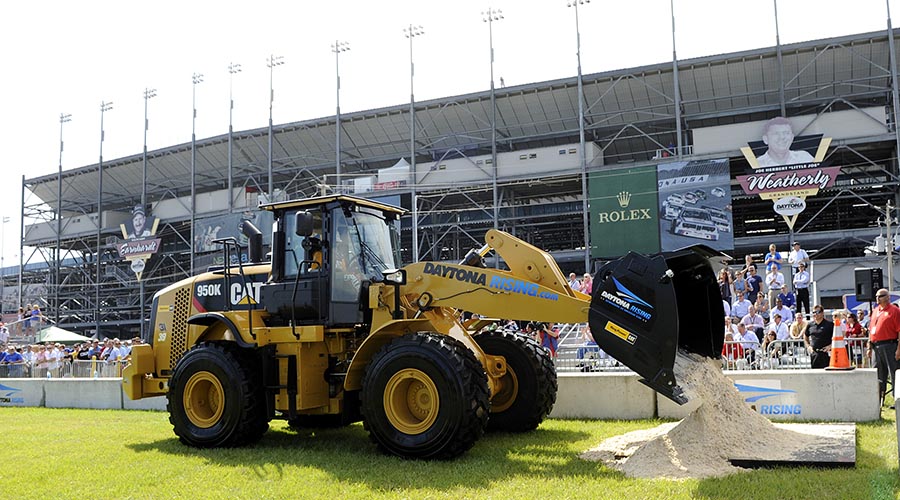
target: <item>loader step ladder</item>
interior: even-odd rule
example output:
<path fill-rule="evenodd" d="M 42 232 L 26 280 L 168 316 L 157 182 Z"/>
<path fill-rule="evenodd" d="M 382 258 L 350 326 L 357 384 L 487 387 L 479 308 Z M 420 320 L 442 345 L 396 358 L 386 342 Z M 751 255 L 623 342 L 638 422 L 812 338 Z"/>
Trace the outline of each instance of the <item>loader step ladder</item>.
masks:
<path fill-rule="evenodd" d="M 275 369 L 274 378 L 277 382 L 276 385 L 267 385 L 265 389 L 273 391 L 273 396 L 283 389 L 287 390 L 288 400 L 288 418 L 295 418 L 297 415 L 296 399 L 298 391 L 297 385 L 298 371 L 297 356 L 293 354 L 285 355 L 274 355 L 275 361 Z M 280 369 L 280 359 L 287 359 L 287 379 L 286 383 L 282 383 L 279 379 Z M 269 413 L 270 416 L 274 415 L 274 397 L 268 400 L 271 407 Z"/>

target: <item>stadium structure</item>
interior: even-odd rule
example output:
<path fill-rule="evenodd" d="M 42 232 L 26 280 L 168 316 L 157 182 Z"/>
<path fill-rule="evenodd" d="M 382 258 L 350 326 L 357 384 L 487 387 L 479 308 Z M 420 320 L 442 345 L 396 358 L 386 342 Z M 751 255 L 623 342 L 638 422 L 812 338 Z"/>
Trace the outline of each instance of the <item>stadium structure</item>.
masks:
<path fill-rule="evenodd" d="M 856 262 L 881 234 L 885 206 L 897 203 L 898 151 L 896 68 L 892 63 L 891 32 L 881 31 L 684 60 L 546 81 L 387 107 L 225 134 L 125 157 L 34 178 L 23 178 L 21 265 L 4 272 L 3 313 L 10 314 L 24 303 L 36 303 L 62 326 L 84 333 L 123 337 L 141 334 L 153 292 L 220 261 L 213 238 L 238 235 L 237 226 L 247 217 L 264 226 L 257 204 L 338 191 L 387 200 L 414 212 L 402 222 L 403 260 L 457 260 L 482 243 L 485 231 L 496 226 L 552 253 L 567 271 L 581 272 L 612 256 L 592 251 L 605 232 L 593 229 L 598 194 L 588 191 L 588 181 L 599 174 L 657 165 L 669 161 L 700 162 L 725 159 L 730 173 L 726 186 L 730 200 L 732 248 L 726 251 L 741 263 L 745 254 L 762 255 L 773 241 L 784 251 L 792 238 L 813 252 L 814 261 Z M 768 200 L 745 193 L 737 179 L 750 168 L 741 148 L 758 139 L 766 121 L 787 116 L 798 136 L 813 132 L 832 138 L 824 158 L 841 171 L 835 182 L 809 199 L 792 232 Z M 151 224 L 154 247 L 126 248 L 136 206 Z M 852 284 L 822 277 L 818 292 L 823 300 L 852 291 Z"/>

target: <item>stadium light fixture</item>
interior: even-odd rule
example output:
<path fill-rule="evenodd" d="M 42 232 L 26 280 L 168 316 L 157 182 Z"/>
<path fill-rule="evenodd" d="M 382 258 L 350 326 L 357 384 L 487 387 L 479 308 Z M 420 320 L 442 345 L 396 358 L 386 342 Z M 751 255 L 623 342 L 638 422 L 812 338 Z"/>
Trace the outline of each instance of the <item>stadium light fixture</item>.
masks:
<path fill-rule="evenodd" d="M 228 210 L 230 214 L 233 210 L 234 201 L 233 190 L 233 111 L 234 107 L 233 92 L 233 79 L 234 75 L 242 71 L 241 64 L 232 62 L 228 64 L 229 80 L 229 106 L 228 151 L 228 181 Z"/>
<path fill-rule="evenodd" d="M 341 164 L 341 130 L 340 97 L 340 86 L 339 57 L 340 53 L 350 51 L 350 46 L 349 42 L 337 40 L 331 45 L 331 49 L 335 56 L 336 82 L 336 122 L 335 126 L 336 130 L 335 151 L 335 168 L 337 189 L 342 193 L 343 192 L 341 176 L 342 171 Z"/>
<path fill-rule="evenodd" d="M 589 4 L 591 0 L 568 0 L 567 7 L 574 8 L 575 16 L 576 38 L 577 76 L 578 109 L 579 127 L 579 156 L 582 191 L 582 201 L 584 252 L 584 268 L 586 272 L 590 272 L 590 238 L 588 213 L 589 213 L 587 178 L 585 133 L 584 126 L 585 121 L 584 110 L 583 78 L 582 74 L 580 32 L 579 5 Z"/>
<path fill-rule="evenodd" d="M 418 255 L 419 251 L 418 236 L 417 183 L 415 141 L 415 124 L 414 73 L 413 50 L 413 39 L 418 36 L 424 35 L 424 30 L 422 26 L 410 24 L 408 27 L 403 29 L 405 37 L 409 38 L 410 74 L 410 179 L 411 195 L 412 217 L 412 243 L 411 248 L 412 258 L 412 262 L 418 262 Z"/>
<path fill-rule="evenodd" d="M 273 128 L 273 105 L 274 97 L 273 80 L 274 68 L 284 64 L 284 57 L 271 54 L 267 61 L 267 65 L 270 70 L 270 85 L 269 113 L 268 136 L 268 157 L 267 161 L 268 179 L 268 190 L 267 197 L 269 202 L 272 202 L 273 190 Z"/>
<path fill-rule="evenodd" d="M 494 78 L 494 55 L 492 26 L 494 22 L 504 19 L 501 9 L 489 8 L 481 13 L 483 22 L 487 22 L 489 29 L 490 61 L 490 91 L 491 113 L 491 148 L 492 170 L 492 194 L 493 216 L 493 229 L 499 229 L 499 204 L 498 181 L 498 173 L 496 139 L 496 104 Z M 499 266 L 499 259 L 495 259 L 495 266 Z"/>

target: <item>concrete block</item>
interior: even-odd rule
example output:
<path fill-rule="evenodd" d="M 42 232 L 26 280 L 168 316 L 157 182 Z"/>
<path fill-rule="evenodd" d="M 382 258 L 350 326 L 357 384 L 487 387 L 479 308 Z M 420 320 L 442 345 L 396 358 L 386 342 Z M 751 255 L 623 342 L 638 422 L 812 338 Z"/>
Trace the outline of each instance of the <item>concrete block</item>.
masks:
<path fill-rule="evenodd" d="M 125 395 L 123 390 L 122 393 L 123 408 L 126 410 L 145 410 L 166 411 L 167 401 L 166 396 L 160 396 L 145 398 L 137 400 L 132 400 Z"/>
<path fill-rule="evenodd" d="M 122 398 L 121 379 L 117 378 L 85 379 L 73 379 L 61 378 L 44 380 L 44 388 L 46 396 L 45 406 L 51 408 L 79 408 L 102 409 L 123 409 Z"/>
<path fill-rule="evenodd" d="M 7 406 L 39 407 L 44 406 L 44 391 L 42 379 L 36 379 L 24 378 L 22 379 L 0 379 L 0 407 Z"/>
<path fill-rule="evenodd" d="M 856 422 L 872 421 L 881 418 L 878 397 L 877 376 L 874 369 L 857 369 L 849 371 L 804 370 L 725 371 L 725 375 L 732 380 L 749 406 L 772 420 L 782 421 L 809 420 Z M 697 407 L 698 403 L 693 401 L 681 407 L 657 394 L 659 418 L 682 419 Z"/>
<path fill-rule="evenodd" d="M 638 419 L 652 418 L 656 412 L 655 392 L 640 382 L 638 376 L 633 373 L 604 373 L 591 372 L 587 373 L 558 373 L 559 388 L 556 403 L 550 415 L 551 418 Z"/>

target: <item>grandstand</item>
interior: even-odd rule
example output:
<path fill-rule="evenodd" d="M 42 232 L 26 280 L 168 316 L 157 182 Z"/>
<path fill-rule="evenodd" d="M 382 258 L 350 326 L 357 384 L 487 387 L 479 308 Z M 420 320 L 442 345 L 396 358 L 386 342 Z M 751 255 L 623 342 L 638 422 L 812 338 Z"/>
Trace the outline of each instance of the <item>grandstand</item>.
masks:
<path fill-rule="evenodd" d="M 217 254 L 203 237 L 235 233 L 239 221 L 250 217 L 265 225 L 255 207 L 261 202 L 309 196 L 324 191 L 340 191 L 384 199 L 411 209 L 415 200 L 417 217 L 403 220 L 403 259 L 457 260 L 483 241 L 483 233 L 495 225 L 553 253 L 566 271 L 583 272 L 585 258 L 597 261 L 584 242 L 581 154 L 587 176 L 627 167 L 652 166 L 666 160 L 729 159 L 735 256 L 763 252 L 773 240 L 787 251 L 788 228 L 766 199 L 745 195 L 736 179 L 749 168 L 739 148 L 757 139 L 762 122 L 777 116 L 788 116 L 805 131 L 819 130 L 832 138 L 826 160 L 843 168 L 834 186 L 809 199 L 793 236 L 818 259 L 857 259 L 879 233 L 877 207 L 896 202 L 898 133 L 891 85 L 897 70 L 890 65 L 888 32 L 875 32 L 677 61 L 677 79 L 671 61 L 583 76 L 585 145 L 581 146 L 576 77 L 489 90 L 414 103 L 416 172 L 410 176 L 410 103 L 341 115 L 339 125 L 332 116 L 274 126 L 269 172 L 268 127 L 202 139 L 149 152 L 145 173 L 142 153 L 23 180 L 23 247 L 23 270 L 4 269 L 3 312 L 9 315 L 23 303 L 36 302 L 65 328 L 90 334 L 99 328 L 101 336 L 147 335 L 141 321 L 155 291 L 215 262 Z M 157 218 L 160 247 L 145 264 L 140 280 L 118 249 L 124 238 L 120 225 L 128 222 L 146 187 L 147 214 Z M 847 282 L 820 288 L 821 296 L 834 298 L 853 289 Z M 335 139 L 338 125 L 341 133 L 341 176 L 335 170 Z M 491 97 L 496 99 L 496 154 L 492 153 Z"/>

